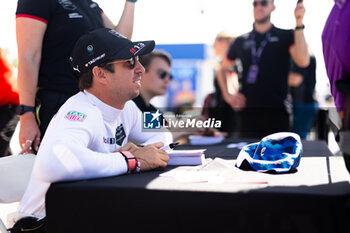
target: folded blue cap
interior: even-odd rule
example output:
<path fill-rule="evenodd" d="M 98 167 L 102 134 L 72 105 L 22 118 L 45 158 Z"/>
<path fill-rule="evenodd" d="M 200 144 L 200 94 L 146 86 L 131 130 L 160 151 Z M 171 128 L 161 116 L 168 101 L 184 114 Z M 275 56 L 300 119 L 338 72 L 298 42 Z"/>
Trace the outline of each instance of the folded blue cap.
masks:
<path fill-rule="evenodd" d="M 260 172 L 265 172 L 274 171 L 277 173 L 281 173 L 290 171 L 295 169 L 298 167 L 302 153 L 303 148 L 300 137 L 298 134 L 287 132 L 282 132 L 269 135 L 265 137 L 259 142 L 250 144 L 243 147 L 240 152 L 236 161 L 236 166 L 242 169 L 246 169 L 247 162 L 253 170 Z"/>

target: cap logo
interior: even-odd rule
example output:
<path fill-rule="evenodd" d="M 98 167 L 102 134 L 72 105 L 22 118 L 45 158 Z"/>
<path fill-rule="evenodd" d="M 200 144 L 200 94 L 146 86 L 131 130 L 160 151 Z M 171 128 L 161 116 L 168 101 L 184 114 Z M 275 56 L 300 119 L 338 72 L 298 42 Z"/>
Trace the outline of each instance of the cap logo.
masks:
<path fill-rule="evenodd" d="M 92 45 L 88 45 L 87 47 L 87 51 L 90 53 L 93 52 L 93 46 Z"/>
<path fill-rule="evenodd" d="M 103 54 L 89 61 L 85 64 L 85 67 L 87 67 L 92 64 L 101 59 L 105 57 L 105 53 L 103 53 Z"/>
<path fill-rule="evenodd" d="M 74 70 L 80 73 L 79 66 L 78 64 L 76 67 L 72 67 L 73 69 Z"/>
<path fill-rule="evenodd" d="M 136 51 L 136 49 L 135 48 L 131 48 L 130 51 L 130 52 L 134 54 Z"/>
<path fill-rule="evenodd" d="M 145 47 L 145 44 L 140 42 L 136 44 L 132 47 L 134 48 L 129 49 L 131 50 L 129 51 L 135 55 L 138 53 L 139 53 L 140 50 Z"/>
<path fill-rule="evenodd" d="M 266 147 L 263 147 L 261 151 L 261 156 L 264 156 L 264 153 L 266 149 Z"/>
<path fill-rule="evenodd" d="M 125 38 L 126 40 L 126 37 L 122 35 L 115 31 L 115 30 L 112 29 L 108 31 L 108 32 L 117 37 L 121 38 Z"/>

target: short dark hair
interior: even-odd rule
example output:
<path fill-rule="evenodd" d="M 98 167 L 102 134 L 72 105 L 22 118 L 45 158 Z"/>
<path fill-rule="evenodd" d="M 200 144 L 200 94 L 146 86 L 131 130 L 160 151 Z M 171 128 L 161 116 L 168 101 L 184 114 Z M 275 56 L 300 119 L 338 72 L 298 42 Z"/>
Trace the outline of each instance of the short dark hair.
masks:
<path fill-rule="evenodd" d="M 153 59 L 157 57 L 162 59 L 165 60 L 168 65 L 171 66 L 171 57 L 167 52 L 160 50 L 155 50 L 150 53 L 145 55 L 140 56 L 139 62 L 143 65 L 146 70 L 147 71 Z"/>
<path fill-rule="evenodd" d="M 81 91 L 85 89 L 87 89 L 91 87 L 93 82 L 93 75 L 92 70 L 90 70 L 87 72 L 82 74 L 79 78 L 79 88 Z M 110 60 L 99 65 L 98 66 L 109 71 L 109 72 L 114 73 L 114 68 L 113 64 L 109 64 Z"/>

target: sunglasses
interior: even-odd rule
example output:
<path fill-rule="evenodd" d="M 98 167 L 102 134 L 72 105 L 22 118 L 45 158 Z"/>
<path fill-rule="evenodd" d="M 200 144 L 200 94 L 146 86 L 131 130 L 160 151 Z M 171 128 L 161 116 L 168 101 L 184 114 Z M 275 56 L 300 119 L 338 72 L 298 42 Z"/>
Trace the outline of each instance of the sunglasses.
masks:
<path fill-rule="evenodd" d="M 164 78 L 169 77 L 170 81 L 171 79 L 172 81 L 173 77 L 170 73 L 166 72 L 168 71 L 162 70 L 161 69 L 157 71 L 157 73 L 160 79 L 166 79 Z"/>
<path fill-rule="evenodd" d="M 129 59 L 125 60 L 121 60 L 113 62 L 107 63 L 108 64 L 123 63 L 123 62 L 128 63 L 128 65 L 130 69 L 134 69 L 136 65 L 136 62 L 139 61 L 139 56 L 134 56 L 136 57 L 133 57 Z"/>
<path fill-rule="evenodd" d="M 266 0 L 262 0 L 264 1 L 255 1 L 253 2 L 253 6 L 256 7 L 260 4 L 262 6 L 267 6 L 268 5 L 268 1 Z"/>

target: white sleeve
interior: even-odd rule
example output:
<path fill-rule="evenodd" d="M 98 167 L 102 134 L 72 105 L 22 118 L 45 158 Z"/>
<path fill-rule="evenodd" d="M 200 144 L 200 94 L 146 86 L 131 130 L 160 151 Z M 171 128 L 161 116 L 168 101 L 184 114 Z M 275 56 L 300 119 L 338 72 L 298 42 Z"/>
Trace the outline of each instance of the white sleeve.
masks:
<path fill-rule="evenodd" d="M 89 116 L 89 122 L 70 122 L 63 119 L 58 119 L 55 126 L 48 130 L 40 147 L 33 170 L 33 174 L 43 181 L 48 182 L 66 181 L 71 180 L 95 178 L 118 175 L 123 174 L 127 172 L 127 164 L 123 156 L 119 153 L 102 153 L 93 151 L 87 148 L 94 142 L 94 133 L 101 125 L 96 123 L 96 119 L 90 119 L 94 117 Z"/>
<path fill-rule="evenodd" d="M 152 132 L 149 131 L 145 132 L 142 131 L 142 123 L 143 119 L 141 110 L 139 109 L 133 101 L 131 101 L 130 108 L 130 116 L 132 113 L 133 117 L 134 123 L 130 133 L 129 138 L 131 141 L 140 143 L 145 144 L 150 144 L 158 142 L 163 142 L 165 146 L 166 145 L 173 142 L 173 140 L 172 133 L 167 130 L 168 129 L 163 129 L 158 131 Z"/>

